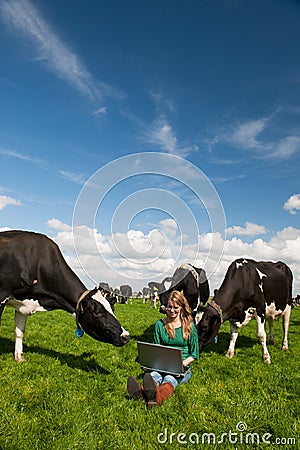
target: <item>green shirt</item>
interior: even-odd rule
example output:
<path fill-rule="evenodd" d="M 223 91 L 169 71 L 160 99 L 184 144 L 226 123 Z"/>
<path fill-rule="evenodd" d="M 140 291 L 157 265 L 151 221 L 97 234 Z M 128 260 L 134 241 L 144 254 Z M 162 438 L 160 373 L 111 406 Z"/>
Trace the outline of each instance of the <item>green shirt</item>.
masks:
<path fill-rule="evenodd" d="M 193 322 L 192 329 L 189 337 L 186 341 L 183 337 L 182 331 L 182 327 L 176 328 L 175 333 L 174 339 L 170 338 L 168 334 L 164 325 L 163 320 L 158 320 L 155 324 L 153 342 L 155 344 L 165 345 L 174 347 L 182 349 L 182 357 L 184 361 L 187 357 L 191 357 L 195 359 L 199 359 L 198 332 Z"/>

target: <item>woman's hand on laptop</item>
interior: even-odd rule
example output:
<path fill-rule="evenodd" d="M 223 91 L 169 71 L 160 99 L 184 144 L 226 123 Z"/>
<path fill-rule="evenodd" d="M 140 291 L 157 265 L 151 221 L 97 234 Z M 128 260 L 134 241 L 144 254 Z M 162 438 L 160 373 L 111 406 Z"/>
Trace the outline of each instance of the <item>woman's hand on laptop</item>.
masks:
<path fill-rule="evenodd" d="M 186 367 L 190 365 L 194 360 L 194 358 L 190 357 L 186 358 L 183 362 L 183 366 Z"/>

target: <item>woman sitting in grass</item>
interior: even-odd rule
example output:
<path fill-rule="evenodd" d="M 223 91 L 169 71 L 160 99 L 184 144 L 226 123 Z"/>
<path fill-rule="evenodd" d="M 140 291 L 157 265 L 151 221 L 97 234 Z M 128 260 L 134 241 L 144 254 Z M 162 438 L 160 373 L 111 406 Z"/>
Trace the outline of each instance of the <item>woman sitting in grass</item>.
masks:
<path fill-rule="evenodd" d="M 136 379 L 130 375 L 127 382 L 127 390 L 130 398 L 138 399 L 143 397 L 146 401 L 149 408 L 160 404 L 174 393 L 174 389 L 180 384 L 182 384 L 189 380 L 191 373 L 190 365 L 194 360 L 199 358 L 198 336 L 196 328 L 193 322 L 192 313 L 187 301 L 183 294 L 178 291 L 172 291 L 169 297 L 167 308 L 167 318 L 156 321 L 152 343 L 179 348 L 182 350 L 183 364 L 185 371 L 184 376 L 176 376 L 164 373 L 153 371 L 144 375 L 143 383 L 141 387 Z"/>

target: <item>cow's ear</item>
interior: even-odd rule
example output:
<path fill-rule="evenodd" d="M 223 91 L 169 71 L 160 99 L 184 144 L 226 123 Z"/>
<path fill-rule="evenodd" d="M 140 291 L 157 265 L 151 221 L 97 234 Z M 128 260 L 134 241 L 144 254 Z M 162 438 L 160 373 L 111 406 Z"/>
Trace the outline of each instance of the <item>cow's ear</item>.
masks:
<path fill-rule="evenodd" d="M 94 314 L 98 314 L 100 309 L 101 312 L 101 306 L 99 302 L 92 297 L 94 296 L 89 295 L 82 300 L 80 306 L 81 307 L 80 309 L 83 315 L 89 311 L 89 313 Z M 95 292 L 97 292 L 97 289 L 95 289 Z M 94 292 L 94 289 L 93 291 L 90 292 Z"/>
<path fill-rule="evenodd" d="M 93 302 L 90 301 L 93 300 L 90 296 L 87 296 L 81 300 L 78 308 L 80 313 L 83 314 L 85 313 L 88 308 L 92 305 L 93 305 Z"/>
<path fill-rule="evenodd" d="M 221 319 L 219 315 L 218 316 L 214 316 L 213 320 L 212 327 L 219 326 L 221 325 Z"/>
<path fill-rule="evenodd" d="M 216 329 L 216 328 L 219 329 L 222 324 L 222 320 L 220 315 L 216 312 L 217 313 L 213 315 L 210 322 L 210 328 L 212 331 Z"/>
<path fill-rule="evenodd" d="M 104 309 L 105 309 L 101 303 L 96 300 L 92 298 L 91 299 L 91 300 L 87 305 L 85 312 L 86 313 L 90 314 L 93 316 L 97 317 L 101 317 L 103 314 Z"/>

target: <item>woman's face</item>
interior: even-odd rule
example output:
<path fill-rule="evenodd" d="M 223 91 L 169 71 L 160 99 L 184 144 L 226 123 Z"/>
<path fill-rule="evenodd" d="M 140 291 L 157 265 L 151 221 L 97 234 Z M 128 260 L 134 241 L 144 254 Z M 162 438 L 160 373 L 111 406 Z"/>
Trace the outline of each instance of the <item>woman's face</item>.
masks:
<path fill-rule="evenodd" d="M 168 317 L 173 320 L 177 318 L 180 314 L 180 311 L 181 309 L 174 301 L 170 300 L 169 299 L 167 307 Z"/>

